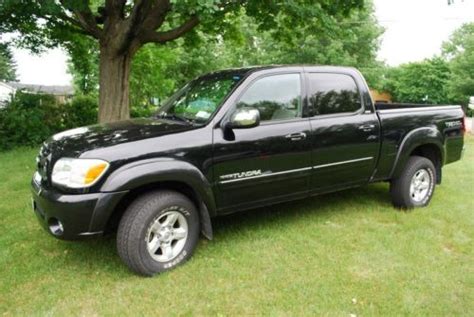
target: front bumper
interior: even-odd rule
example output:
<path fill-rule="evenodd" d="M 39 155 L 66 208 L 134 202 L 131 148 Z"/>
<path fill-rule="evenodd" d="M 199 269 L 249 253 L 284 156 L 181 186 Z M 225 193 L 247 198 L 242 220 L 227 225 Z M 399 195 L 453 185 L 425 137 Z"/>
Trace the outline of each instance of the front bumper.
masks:
<path fill-rule="evenodd" d="M 53 189 L 45 189 L 33 179 L 31 185 L 33 209 L 41 225 L 50 233 L 54 236 L 61 239 L 70 240 L 88 236 L 101 235 L 106 228 L 107 222 L 121 199 L 127 192 L 118 192 L 98 193 L 67 195 L 61 193 Z M 49 228 L 57 223 L 61 223 L 61 230 L 54 232 Z"/>

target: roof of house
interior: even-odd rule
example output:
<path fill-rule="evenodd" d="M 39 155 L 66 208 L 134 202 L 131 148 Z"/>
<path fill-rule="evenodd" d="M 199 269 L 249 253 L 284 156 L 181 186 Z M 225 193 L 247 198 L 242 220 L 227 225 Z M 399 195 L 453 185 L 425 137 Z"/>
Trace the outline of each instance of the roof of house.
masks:
<path fill-rule="evenodd" d="M 74 90 L 72 86 L 69 86 L 51 85 L 52 86 L 44 85 L 25 84 L 14 82 L 9 82 L 6 84 L 18 90 L 25 90 L 32 93 L 39 93 L 55 95 L 72 95 L 74 94 Z"/>
<path fill-rule="evenodd" d="M 8 89 L 15 90 L 15 88 L 11 85 L 9 83 L 1 82 L 0 80 L 0 86 L 4 87 Z"/>

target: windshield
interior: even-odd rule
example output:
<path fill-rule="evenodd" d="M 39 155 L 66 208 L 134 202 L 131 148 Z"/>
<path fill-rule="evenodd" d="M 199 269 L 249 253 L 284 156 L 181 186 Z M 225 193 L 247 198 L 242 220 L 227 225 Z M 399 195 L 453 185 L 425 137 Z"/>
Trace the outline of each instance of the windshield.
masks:
<path fill-rule="evenodd" d="M 158 114 L 159 117 L 200 124 L 205 124 L 214 114 L 225 98 L 240 80 L 242 76 L 238 75 L 227 74 L 218 76 L 197 78 L 186 85 L 175 94 L 159 109 Z"/>

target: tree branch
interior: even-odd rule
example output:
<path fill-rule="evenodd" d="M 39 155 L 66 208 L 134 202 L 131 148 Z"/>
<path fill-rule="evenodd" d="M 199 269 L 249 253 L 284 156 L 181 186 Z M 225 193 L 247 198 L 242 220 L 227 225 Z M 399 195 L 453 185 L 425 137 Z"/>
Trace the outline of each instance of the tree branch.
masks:
<path fill-rule="evenodd" d="M 81 26 L 78 21 L 68 16 L 64 13 L 60 13 L 58 16 L 60 19 L 50 16 L 44 16 L 43 18 L 49 23 L 57 28 L 66 29 L 74 33 L 91 36 L 91 34 L 85 31 Z"/>
<path fill-rule="evenodd" d="M 106 12 L 110 18 L 116 19 L 123 18 L 124 14 L 124 9 L 126 2 L 126 0 L 106 0 L 105 6 L 106 8 Z"/>
<path fill-rule="evenodd" d="M 148 13 L 149 14 L 153 6 L 154 0 L 136 0 L 129 18 L 130 22 L 129 29 L 131 30 L 135 30 L 139 28 L 145 19 Z"/>
<path fill-rule="evenodd" d="M 179 38 L 199 24 L 199 19 L 197 16 L 193 16 L 180 26 L 176 28 L 167 31 L 161 32 L 157 32 L 150 30 L 145 30 L 141 35 L 141 39 L 142 43 L 154 42 L 157 43 L 164 43 Z"/>
<path fill-rule="evenodd" d="M 143 30 L 153 31 L 160 27 L 163 23 L 167 14 L 171 9 L 170 0 L 155 0 L 153 5 L 151 9 L 143 22 Z"/>
<path fill-rule="evenodd" d="M 75 15 L 76 19 L 78 25 L 95 38 L 100 39 L 102 36 L 102 29 L 99 28 L 95 20 L 95 18 L 88 4 L 83 5 L 79 8 L 78 6 L 68 6 L 68 1 L 60 0 L 63 7 L 70 11 Z"/>
<path fill-rule="evenodd" d="M 79 22 L 83 28 L 93 36 L 99 40 L 102 36 L 102 31 L 97 25 L 94 17 L 90 11 L 91 10 L 86 10 L 88 11 L 76 11 L 74 12 Z"/>
<path fill-rule="evenodd" d="M 68 16 L 66 12 L 63 11 L 58 14 L 58 17 L 65 22 L 69 22 L 72 25 L 78 27 L 82 29 L 82 27 L 80 23 L 72 17 Z M 54 22 L 54 18 L 52 16 L 51 17 L 47 17 L 45 18 L 51 22 Z"/>

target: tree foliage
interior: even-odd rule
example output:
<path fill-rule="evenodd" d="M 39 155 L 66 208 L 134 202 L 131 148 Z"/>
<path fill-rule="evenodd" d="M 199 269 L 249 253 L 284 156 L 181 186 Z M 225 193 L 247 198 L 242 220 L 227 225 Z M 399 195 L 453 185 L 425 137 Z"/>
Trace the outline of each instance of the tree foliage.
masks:
<path fill-rule="evenodd" d="M 346 16 L 332 17 L 329 26 L 317 22 L 317 18 L 308 19 L 306 25 L 296 25 L 290 28 L 283 18 L 276 19 L 272 29 L 262 30 L 256 17 L 249 16 L 244 9 L 226 14 L 225 23 L 232 29 L 223 34 L 205 32 L 200 29 L 195 30 L 193 36 L 179 39 L 166 45 L 146 45 L 139 51 L 132 62 L 130 82 L 131 87 L 130 96 L 132 111 L 149 107 L 153 98 L 158 97 L 161 101 L 186 81 L 203 73 L 225 68 L 264 64 L 290 64 L 299 63 L 345 65 L 358 67 L 367 77 L 370 85 L 375 86 L 380 82 L 381 67 L 375 60 L 382 28 L 378 25 L 373 15 L 373 8 L 370 2 L 366 2 L 364 6 L 353 10 Z M 71 68 L 76 82 L 86 87 L 98 87 L 98 69 L 88 66 L 98 64 L 98 47 L 94 53 L 71 55 Z M 87 49 L 95 46 L 84 44 Z M 89 92 L 81 88 L 84 93 Z"/>
<path fill-rule="evenodd" d="M 467 106 L 470 96 L 474 96 L 474 23 L 467 23 L 462 26 L 453 33 L 448 41 L 443 44 L 443 54 L 449 62 L 451 72 L 451 76 L 448 85 L 450 96 L 455 101 Z"/>
<path fill-rule="evenodd" d="M 450 101 L 448 94 L 448 85 L 450 77 L 450 73 L 449 64 L 442 57 L 435 57 L 431 59 L 426 59 L 421 62 L 415 62 L 401 65 L 397 67 L 390 69 L 387 76 L 386 88 L 391 94 L 395 102 L 413 103 L 444 104 Z"/>
<path fill-rule="evenodd" d="M 451 103 L 461 104 L 466 107 L 470 96 L 474 96 L 474 46 L 474 23 L 469 23 L 462 26 L 451 35 L 449 40 L 442 44 L 442 56 L 424 60 L 425 61 L 410 63 L 391 68 L 386 71 L 386 79 L 383 88 L 391 93 L 395 101 L 402 102 L 429 103 L 438 103 L 442 104 Z"/>
<path fill-rule="evenodd" d="M 264 0 L 260 1 L 206 0 L 141 0 L 137 1 L 115 0 L 94 1 L 54 0 L 1 0 L 0 5 L 0 31 L 16 31 L 21 33 L 20 42 L 34 50 L 47 46 L 62 45 L 68 47 L 80 36 L 87 35 L 97 41 L 99 50 L 99 66 L 100 102 L 99 117 L 103 122 L 129 117 L 129 78 L 131 61 L 137 51 L 147 43 L 164 44 L 175 40 L 189 33 L 196 34 L 196 27 L 206 34 L 218 34 L 223 38 L 230 36 L 235 30 L 231 16 L 236 12 L 244 11 L 247 16 L 254 18 L 259 31 L 272 30 L 272 34 L 276 39 L 288 40 L 292 29 L 299 26 L 304 28 L 307 35 L 311 30 L 315 34 L 323 27 L 327 29 L 336 28 L 340 18 L 348 15 L 353 9 L 362 7 L 363 0 L 332 1 L 328 0 L 302 0 L 282 1 Z"/>
<path fill-rule="evenodd" d="M 69 56 L 68 70 L 73 76 L 73 82 L 75 91 L 86 95 L 97 93 L 99 88 L 99 67 L 98 63 L 99 57 L 99 51 L 97 43 L 91 39 L 86 37 L 76 37 L 74 41 L 73 41 L 65 46 Z"/>
<path fill-rule="evenodd" d="M 14 61 L 12 53 L 10 49 L 6 43 L 0 43 L 0 81 L 15 81 L 16 79 L 16 65 Z"/>

